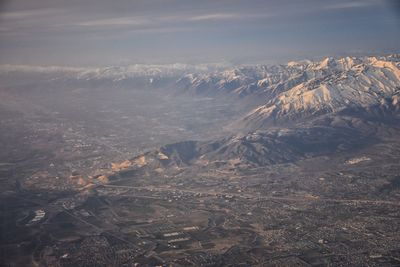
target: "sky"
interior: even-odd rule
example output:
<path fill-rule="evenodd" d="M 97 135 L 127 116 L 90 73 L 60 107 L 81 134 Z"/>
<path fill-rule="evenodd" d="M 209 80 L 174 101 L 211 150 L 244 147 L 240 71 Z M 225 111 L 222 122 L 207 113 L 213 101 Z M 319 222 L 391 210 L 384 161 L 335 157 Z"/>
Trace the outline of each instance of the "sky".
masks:
<path fill-rule="evenodd" d="M 48 65 L 71 66 L 100 66 L 134 64 L 205 63 L 261 64 L 278 63 L 302 59 L 317 59 L 328 56 L 400 53 L 400 0 L 218 0 L 40 0 L 0 0 L 0 64 Z"/>

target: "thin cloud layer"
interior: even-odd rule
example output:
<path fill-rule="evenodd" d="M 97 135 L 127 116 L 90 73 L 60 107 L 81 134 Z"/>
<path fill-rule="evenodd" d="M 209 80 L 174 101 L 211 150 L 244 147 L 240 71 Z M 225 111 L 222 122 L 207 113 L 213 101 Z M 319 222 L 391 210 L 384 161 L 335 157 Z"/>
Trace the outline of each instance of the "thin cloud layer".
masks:
<path fill-rule="evenodd" d="M 316 57 L 354 51 L 373 52 L 384 52 L 397 51 L 400 36 L 395 13 L 391 12 L 389 2 L 372 0 L 358 1 L 347 1 L 343 0 L 329 1 L 302 0 L 296 1 L 259 0 L 241 1 L 237 0 L 205 1 L 162 0 L 124 1 L 89 0 L 83 1 L 39 0 L 15 0 L 3 5 L 0 14 L 0 63 L 23 64 L 46 64 L 101 65 L 118 64 L 121 60 L 133 62 L 156 63 L 225 61 L 250 62 L 293 58 Z"/>

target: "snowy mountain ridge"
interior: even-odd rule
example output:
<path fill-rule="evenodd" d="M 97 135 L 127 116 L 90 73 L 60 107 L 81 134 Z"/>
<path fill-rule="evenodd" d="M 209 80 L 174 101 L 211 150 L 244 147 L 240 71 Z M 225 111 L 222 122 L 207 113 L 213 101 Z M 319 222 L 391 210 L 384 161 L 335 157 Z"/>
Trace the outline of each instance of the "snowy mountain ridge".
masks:
<path fill-rule="evenodd" d="M 257 122 L 260 125 L 282 119 L 282 120 L 287 121 L 294 118 L 305 117 L 327 113 L 339 112 L 344 109 L 351 107 L 367 109 L 374 106 L 386 105 L 391 105 L 393 109 L 398 110 L 398 98 L 400 91 L 400 65 L 398 60 L 391 60 L 373 57 L 362 59 L 348 57 L 336 60 L 329 58 L 319 62 L 306 65 L 303 74 L 304 79 L 298 79 L 296 84 L 292 87 L 282 91 L 270 98 L 267 97 L 265 104 L 256 108 L 243 119 L 247 121 Z"/>
<path fill-rule="evenodd" d="M 162 65 L 142 65 L 118 66 L 99 68 L 47 67 L 0 65 L 0 73 L 1 77 L 12 77 L 19 74 L 30 74 L 42 81 L 67 81 L 88 82 L 97 81 L 94 86 L 102 85 L 104 81 L 109 85 L 118 84 L 132 88 L 150 86 L 160 88 L 173 88 L 181 93 L 189 93 L 199 95 L 218 95 L 238 97 L 244 101 L 248 98 L 257 100 L 258 106 L 250 106 L 254 109 L 242 118 L 239 124 L 252 125 L 259 127 L 284 121 L 289 122 L 294 120 L 310 118 L 319 115 L 338 112 L 347 108 L 368 109 L 372 107 L 388 111 L 399 111 L 400 73 L 400 55 L 395 54 L 387 56 L 353 57 L 334 58 L 329 57 L 319 61 L 293 61 L 283 65 L 275 65 L 269 66 L 263 65 L 234 67 L 221 64 L 197 65 L 180 64 Z"/>

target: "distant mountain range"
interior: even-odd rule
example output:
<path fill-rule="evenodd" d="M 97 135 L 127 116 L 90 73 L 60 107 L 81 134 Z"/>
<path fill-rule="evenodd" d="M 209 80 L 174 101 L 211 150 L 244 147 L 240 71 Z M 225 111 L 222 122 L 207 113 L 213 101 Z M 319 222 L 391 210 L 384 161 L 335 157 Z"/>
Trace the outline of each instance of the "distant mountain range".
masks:
<path fill-rule="evenodd" d="M 348 110 L 362 110 L 374 112 L 390 113 L 399 111 L 400 79 L 400 58 L 397 54 L 385 57 L 364 57 L 360 58 L 348 57 L 338 59 L 327 58 L 319 62 L 304 61 L 300 62 L 291 62 L 286 65 L 248 67 L 226 70 L 222 72 L 209 74 L 187 75 L 179 80 L 178 84 L 182 86 L 188 91 L 203 94 L 212 94 L 227 93 L 246 98 L 254 97 L 265 103 L 256 107 L 237 124 L 241 127 L 247 127 L 254 129 L 274 124 L 291 123 L 300 119 L 314 118 L 320 115 Z"/>
<path fill-rule="evenodd" d="M 63 81 L 87 82 L 102 81 L 131 87 L 138 86 L 164 88 L 179 93 L 218 97 L 237 97 L 238 101 L 247 102 L 251 111 L 227 126 L 239 133 L 222 139 L 206 142 L 188 141 L 164 146 L 157 150 L 151 151 L 130 160 L 128 166 L 149 166 L 153 169 L 184 165 L 209 166 L 261 166 L 279 163 L 292 162 L 302 158 L 350 150 L 370 144 L 386 134 L 399 131 L 400 121 L 400 55 L 375 57 L 361 57 L 329 58 L 315 62 L 310 61 L 290 62 L 286 65 L 229 67 L 218 65 L 169 65 L 151 66 L 141 65 L 93 69 L 75 68 L 16 66 L 4 65 L 0 67 L 0 77 L 8 77 L 28 73 L 42 82 Z"/>
<path fill-rule="evenodd" d="M 286 65 L 229 67 L 217 64 L 201 65 L 174 64 L 170 65 L 135 65 L 120 67 L 86 68 L 51 67 L 0 65 L 0 77 L 11 77 L 22 74 L 35 77 L 37 81 L 45 82 L 64 81 L 87 82 L 106 81 L 131 87 L 139 85 L 145 86 L 174 88 L 184 92 L 206 95 L 229 95 L 241 97 L 256 98 L 264 103 L 245 116 L 244 121 L 252 121 L 259 126 L 277 121 L 286 121 L 298 117 L 308 117 L 320 114 L 340 111 L 348 107 L 368 109 L 370 107 L 380 105 L 384 108 L 397 109 L 399 104 L 398 97 L 400 90 L 400 55 L 391 55 L 376 57 L 347 57 L 338 59 L 330 58 L 315 62 L 309 61 L 290 62 Z"/>

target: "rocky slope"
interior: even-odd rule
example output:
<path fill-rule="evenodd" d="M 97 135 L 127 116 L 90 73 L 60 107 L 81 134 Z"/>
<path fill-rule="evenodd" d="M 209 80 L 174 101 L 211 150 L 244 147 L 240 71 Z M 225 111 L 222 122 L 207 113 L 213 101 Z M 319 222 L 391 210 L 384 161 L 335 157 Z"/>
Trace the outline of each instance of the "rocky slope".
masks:
<path fill-rule="evenodd" d="M 156 88 L 183 93 L 189 93 L 198 95 L 239 97 L 241 102 L 248 103 L 249 108 L 254 108 L 248 114 L 244 114 L 241 120 L 233 124 L 236 128 L 258 129 L 267 126 L 285 123 L 292 123 L 299 120 L 308 120 L 326 114 L 341 112 L 347 110 L 370 112 L 376 112 L 393 114 L 399 111 L 400 75 L 400 55 L 395 55 L 376 57 L 360 57 L 328 58 L 316 62 L 308 61 L 290 62 L 285 65 L 228 67 L 220 65 L 187 65 L 183 64 L 163 65 L 136 65 L 121 67 L 87 68 L 14 66 L 5 65 L 0 66 L 0 76 L 4 82 L 10 77 L 17 77 L 21 75 L 30 79 L 34 76 L 38 81 L 57 82 L 57 86 L 63 83 L 75 83 L 95 86 L 122 86 L 130 88 Z"/>
<path fill-rule="evenodd" d="M 263 103 L 255 108 L 240 121 L 236 123 L 237 128 L 244 128 L 257 129 L 261 127 L 285 123 L 292 123 L 297 120 L 314 118 L 320 115 L 339 112 L 348 109 L 368 112 L 379 109 L 381 113 L 391 113 L 399 111 L 400 75 L 400 57 L 396 55 L 382 57 L 347 57 L 338 59 L 330 58 L 315 62 L 308 61 L 290 62 L 286 65 L 271 66 L 243 67 L 210 74 L 186 75 L 176 83 L 187 91 L 199 94 L 226 94 L 249 98 L 256 98 Z"/>
<path fill-rule="evenodd" d="M 305 73 L 309 78 L 287 90 L 280 93 L 266 101 L 266 104 L 258 107 L 244 117 L 242 122 L 248 126 L 257 127 L 261 127 L 279 122 L 290 122 L 298 119 L 311 118 L 322 114 L 333 113 L 345 110 L 358 110 L 369 111 L 379 109 L 384 113 L 387 112 L 391 113 L 399 110 L 400 77 L 400 64 L 398 60 L 392 61 L 387 59 L 369 58 L 362 59 L 344 58 L 339 60 L 327 59 L 318 64 L 314 63 L 307 66 Z"/>
<path fill-rule="evenodd" d="M 155 150 L 150 151 L 114 166 L 113 170 L 117 173 L 141 170 L 161 172 L 189 167 L 196 167 L 210 169 L 228 169 L 260 167 L 277 164 L 292 163 L 302 159 L 325 155 L 354 151 L 379 141 L 376 137 L 368 132 L 363 133 L 350 125 L 341 127 L 323 126 L 316 126 L 292 129 L 288 128 L 278 128 L 265 131 L 256 131 L 241 135 L 236 135 L 217 140 L 205 142 L 187 141 L 166 145 Z"/>
<path fill-rule="evenodd" d="M 217 96 L 232 96 L 254 109 L 231 125 L 238 134 L 221 139 L 206 142 L 188 141 L 167 145 L 112 166 L 112 174 L 141 169 L 161 171 L 193 166 L 208 168 L 222 168 L 256 167 L 277 164 L 295 162 L 301 159 L 356 150 L 378 142 L 380 138 L 388 136 L 391 138 L 399 132 L 400 118 L 400 56 L 394 55 L 384 57 L 347 57 L 338 59 L 330 58 L 315 62 L 310 61 L 290 62 L 285 65 L 236 67 L 175 65 L 155 66 L 137 65 L 133 66 L 90 69 L 74 68 L 11 66 L 0 66 L 0 75 L 5 77 L 28 73 L 44 81 L 86 82 L 104 84 L 117 84 L 132 87 L 143 85 L 167 90 L 173 88 L 181 93 Z"/>

